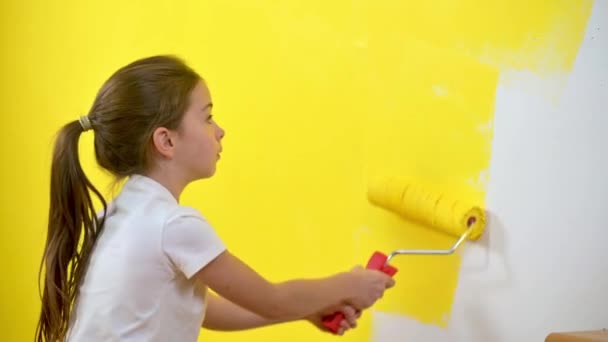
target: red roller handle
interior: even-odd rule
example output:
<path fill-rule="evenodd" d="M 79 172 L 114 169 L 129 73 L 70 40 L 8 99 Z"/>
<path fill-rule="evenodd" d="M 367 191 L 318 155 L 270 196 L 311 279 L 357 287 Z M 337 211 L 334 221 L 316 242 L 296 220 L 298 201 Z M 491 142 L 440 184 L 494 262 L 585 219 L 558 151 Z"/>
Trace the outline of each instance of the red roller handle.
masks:
<path fill-rule="evenodd" d="M 397 268 L 387 264 L 385 264 L 388 257 L 380 252 L 376 251 L 370 258 L 367 264 L 366 268 L 369 269 L 379 270 L 388 275 L 393 276 L 397 272 Z M 339 330 L 340 323 L 345 317 L 342 312 L 336 312 L 334 313 L 323 317 L 322 322 L 324 326 L 334 334 Z"/>

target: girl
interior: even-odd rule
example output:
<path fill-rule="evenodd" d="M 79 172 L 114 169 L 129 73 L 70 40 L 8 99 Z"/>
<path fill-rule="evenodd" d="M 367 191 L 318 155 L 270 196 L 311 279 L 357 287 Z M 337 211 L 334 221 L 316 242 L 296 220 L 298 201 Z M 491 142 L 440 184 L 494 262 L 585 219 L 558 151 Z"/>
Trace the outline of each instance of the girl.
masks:
<path fill-rule="evenodd" d="M 360 311 L 373 305 L 394 282 L 392 278 L 380 272 L 358 268 L 320 279 L 299 279 L 276 283 L 269 282 L 228 250 L 205 218 L 197 210 L 179 204 L 180 195 L 189 182 L 213 176 L 222 149 L 221 144 L 224 132 L 211 116 L 212 104 L 209 91 L 201 77 L 179 59 L 167 56 L 155 56 L 136 61 L 118 70 L 101 88 L 88 115 L 65 125 L 59 132 L 52 159 L 48 234 L 42 262 L 44 278 L 41 313 L 36 334 L 37 341 L 196 341 L 201 327 L 219 330 L 247 329 L 306 318 L 322 329 L 321 316 L 339 309 L 344 311 L 346 318 L 339 333 L 353 327 Z M 126 180 L 119 194 L 109 205 L 83 172 L 78 158 L 78 141 L 82 132 L 93 130 L 96 161 L 117 178 Z M 102 203 L 103 211 L 98 215 L 94 212 L 92 194 Z M 206 293 L 209 287 L 218 295 Z"/>

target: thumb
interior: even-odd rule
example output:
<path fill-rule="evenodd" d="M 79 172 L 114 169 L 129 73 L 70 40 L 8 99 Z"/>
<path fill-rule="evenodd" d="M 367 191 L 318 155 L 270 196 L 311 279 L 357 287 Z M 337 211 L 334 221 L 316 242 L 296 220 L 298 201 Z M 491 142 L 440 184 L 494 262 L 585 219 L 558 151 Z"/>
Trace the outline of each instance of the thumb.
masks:
<path fill-rule="evenodd" d="M 385 283 L 386 285 L 386 289 L 392 288 L 395 284 L 395 279 L 387 275 L 387 278 Z"/>

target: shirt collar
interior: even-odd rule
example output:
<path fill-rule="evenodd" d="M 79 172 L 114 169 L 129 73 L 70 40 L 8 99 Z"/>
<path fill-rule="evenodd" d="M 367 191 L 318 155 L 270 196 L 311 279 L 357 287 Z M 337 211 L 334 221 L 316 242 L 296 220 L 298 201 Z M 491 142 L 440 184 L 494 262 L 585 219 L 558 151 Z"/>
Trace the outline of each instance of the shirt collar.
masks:
<path fill-rule="evenodd" d="M 139 193 L 143 193 L 150 197 L 155 196 L 169 201 L 173 203 L 177 203 L 177 201 L 168 189 L 161 184 L 155 180 L 149 177 L 142 175 L 138 174 L 134 174 L 129 177 L 124 186 L 125 189 Z"/>

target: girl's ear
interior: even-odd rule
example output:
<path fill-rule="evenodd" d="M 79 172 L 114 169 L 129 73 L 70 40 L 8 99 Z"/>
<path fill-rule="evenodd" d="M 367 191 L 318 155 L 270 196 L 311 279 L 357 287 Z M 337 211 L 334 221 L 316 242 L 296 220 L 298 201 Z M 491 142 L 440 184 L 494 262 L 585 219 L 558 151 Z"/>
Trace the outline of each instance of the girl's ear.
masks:
<path fill-rule="evenodd" d="M 159 153 L 163 157 L 170 159 L 174 156 L 174 149 L 173 132 L 168 129 L 163 127 L 159 127 L 153 132 L 152 139 L 153 144 L 155 151 Z"/>

